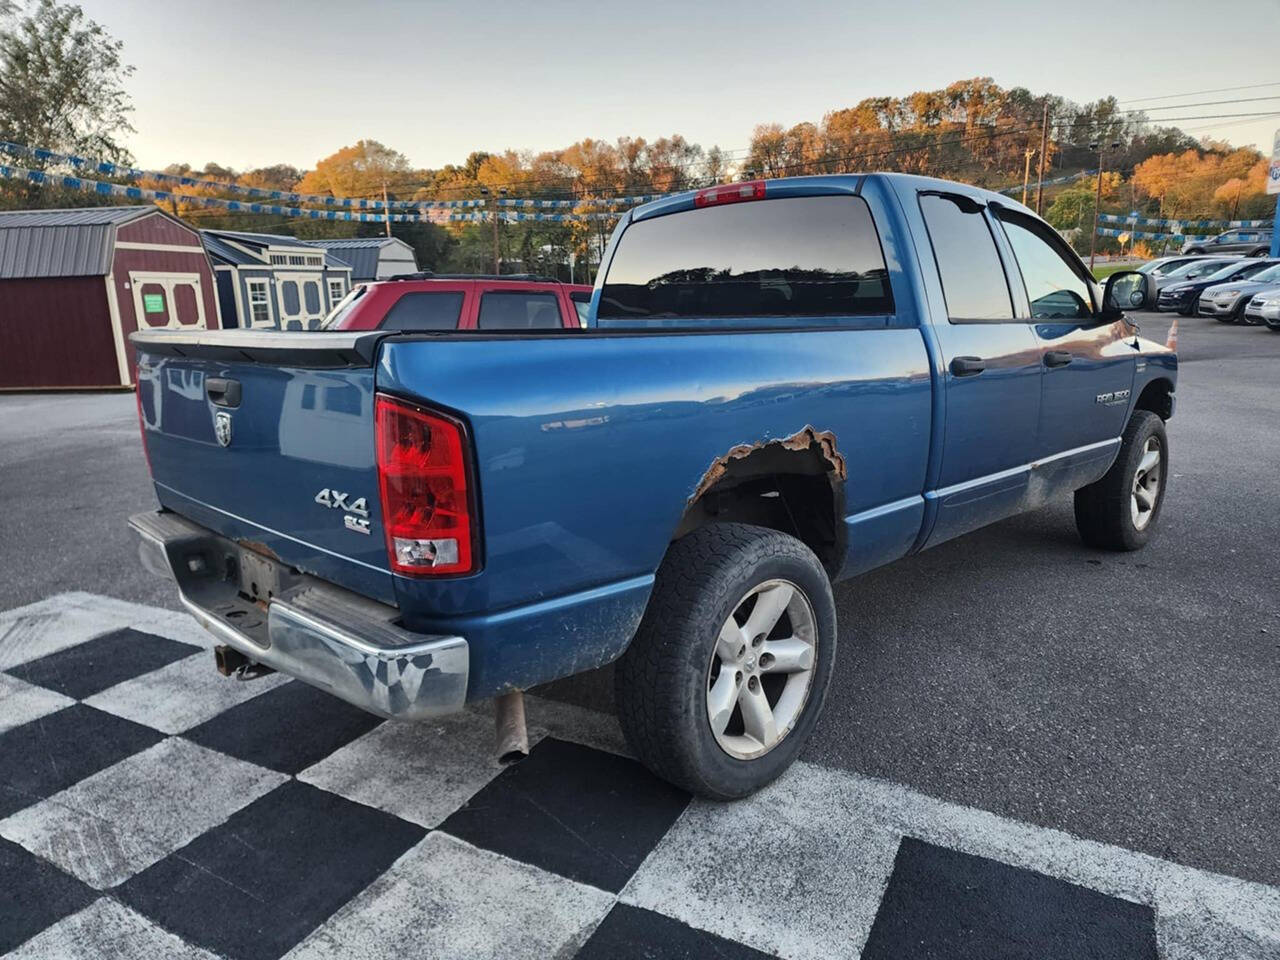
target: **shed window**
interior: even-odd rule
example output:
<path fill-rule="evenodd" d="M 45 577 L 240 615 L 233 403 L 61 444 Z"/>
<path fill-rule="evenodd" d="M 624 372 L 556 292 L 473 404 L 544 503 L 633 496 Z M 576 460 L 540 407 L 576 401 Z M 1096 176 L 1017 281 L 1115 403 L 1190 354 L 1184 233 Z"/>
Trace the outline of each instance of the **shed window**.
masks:
<path fill-rule="evenodd" d="M 251 279 L 246 281 L 250 316 L 250 324 L 255 327 L 271 325 L 272 321 L 268 283 L 266 279 Z"/>
<path fill-rule="evenodd" d="M 331 307 L 336 305 L 340 301 L 344 295 L 344 282 L 341 278 L 333 279 L 328 279 L 329 296 Z"/>

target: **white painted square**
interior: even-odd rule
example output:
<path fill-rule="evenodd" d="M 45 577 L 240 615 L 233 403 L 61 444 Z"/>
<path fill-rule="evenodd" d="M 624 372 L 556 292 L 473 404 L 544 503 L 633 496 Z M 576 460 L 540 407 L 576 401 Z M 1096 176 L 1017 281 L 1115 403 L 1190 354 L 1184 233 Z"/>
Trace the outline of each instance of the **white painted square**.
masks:
<path fill-rule="evenodd" d="M 200 653 L 174 662 L 149 673 L 120 683 L 83 701 L 93 707 L 140 723 L 169 734 L 180 733 L 216 716 L 228 709 L 288 682 L 290 678 L 278 673 L 247 681 L 240 681 L 222 676 L 216 672 L 212 654 Z"/>
<path fill-rule="evenodd" d="M 839 778 L 808 765 L 797 765 L 781 779 L 751 798 L 730 804 L 694 801 L 624 888 L 620 900 L 666 914 L 693 926 L 792 960 L 858 956 L 866 940 L 893 867 L 900 834 L 864 817 Z"/>
<path fill-rule="evenodd" d="M 6 955 L 7 960 L 131 960 L 219 960 L 215 955 L 187 943 L 125 906 L 104 896 L 82 910 L 47 928 Z"/>
<path fill-rule="evenodd" d="M 432 829 L 471 798 L 503 769 L 496 760 L 494 722 L 483 710 L 469 709 L 457 714 L 414 723 L 388 722 L 379 726 L 298 774 L 299 780 Z M 545 732 L 532 725 L 529 731 L 531 747 Z"/>
<path fill-rule="evenodd" d="M 40 718 L 72 704 L 74 700 L 54 691 L 43 688 L 4 674 L 0 674 L 0 733 Z"/>
<path fill-rule="evenodd" d="M 176 640 L 211 648 L 216 641 L 187 614 L 82 592 L 68 592 L 26 606 L 0 612 L 0 671 L 60 651 L 121 628 L 128 627 Z"/>
<path fill-rule="evenodd" d="M 602 891 L 474 847 L 443 833 L 431 833 L 285 956 L 292 960 L 359 957 L 363 960 L 403 960 L 407 956 L 449 960 L 501 957 L 505 960 L 535 960 L 572 956 L 613 906 L 613 897 Z"/>
<path fill-rule="evenodd" d="M 280 774 L 177 738 L 170 738 L 91 776 L 58 793 L 1 821 L 0 834 L 55 864 L 99 890 L 115 886 L 225 820 L 236 811 L 289 778 Z"/>

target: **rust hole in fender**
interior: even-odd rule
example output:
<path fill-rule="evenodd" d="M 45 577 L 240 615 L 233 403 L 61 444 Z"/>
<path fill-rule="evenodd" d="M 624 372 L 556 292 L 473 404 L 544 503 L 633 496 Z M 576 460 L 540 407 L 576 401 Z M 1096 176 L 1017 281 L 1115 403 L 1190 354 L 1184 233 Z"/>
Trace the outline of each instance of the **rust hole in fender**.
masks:
<path fill-rule="evenodd" d="M 734 462 L 742 460 L 759 452 L 775 449 L 798 452 L 813 451 L 825 461 L 828 469 L 840 480 L 847 480 L 847 466 L 844 456 L 838 451 L 835 434 L 830 431 L 820 431 L 809 424 L 788 437 L 760 441 L 749 444 L 739 444 L 712 462 L 687 502 L 692 505 L 724 477 Z"/>

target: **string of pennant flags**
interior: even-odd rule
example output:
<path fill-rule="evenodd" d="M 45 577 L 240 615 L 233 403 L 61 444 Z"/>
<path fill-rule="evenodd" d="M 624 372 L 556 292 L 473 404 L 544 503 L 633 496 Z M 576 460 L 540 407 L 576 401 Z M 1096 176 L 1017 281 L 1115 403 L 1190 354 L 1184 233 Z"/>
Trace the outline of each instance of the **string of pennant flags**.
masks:
<path fill-rule="evenodd" d="M 356 198 L 341 198 L 328 195 L 302 194 L 217 181 L 212 181 L 156 171 L 143 170 L 105 160 L 90 160 L 77 156 L 0 140 L 0 151 L 13 156 L 31 157 L 42 161 L 69 165 L 78 170 L 89 170 L 103 175 L 139 179 L 148 179 L 190 188 L 212 189 L 249 197 L 280 201 L 290 204 L 318 204 L 329 207 L 366 210 L 410 210 L 424 208 L 464 208 L 485 206 L 485 199 L 443 201 L 385 201 Z"/>
<path fill-rule="evenodd" d="M 1184 228 L 1268 228 L 1272 226 L 1274 221 L 1270 219 L 1252 220 L 1184 220 L 1147 218 L 1130 215 L 1100 214 L 1098 218 L 1100 222 L 1134 224 L 1144 226 L 1160 226 L 1180 230 Z"/>
<path fill-rule="evenodd" d="M 460 213 L 443 210 L 434 210 L 424 214 L 384 214 L 312 209 L 292 206 L 233 200 L 215 197 L 197 196 L 94 180 L 70 175 L 50 174 L 42 171 L 0 164 L 0 177 L 23 180 L 40 186 L 56 186 L 103 195 L 164 203 L 180 201 L 184 203 L 238 212 L 332 221 L 375 222 L 450 222 L 485 221 L 489 216 L 484 213 Z"/>
<path fill-rule="evenodd" d="M 76 155 L 0 140 L 0 153 L 31 157 L 49 163 L 69 165 L 77 170 L 89 169 L 105 175 L 135 179 L 144 178 L 188 188 L 213 189 L 242 196 L 286 202 L 279 204 L 237 200 L 145 188 L 0 164 L 0 176 L 42 185 L 50 184 L 106 195 L 163 202 L 175 201 L 238 212 L 318 220 L 365 222 L 478 222 L 490 220 L 487 213 L 454 213 L 456 209 L 484 207 L 485 199 L 442 201 L 385 201 L 288 192 L 150 171 L 102 160 L 90 160 Z M 619 211 L 560 213 L 522 212 L 526 210 L 561 210 L 600 207 L 628 207 L 689 192 L 680 191 L 613 197 L 593 197 L 574 199 L 498 198 L 493 204 L 506 209 L 497 217 L 503 222 L 542 222 L 607 221 L 622 216 Z M 1099 213 L 1099 222 L 1129 225 L 1128 230 L 1098 229 L 1098 236 L 1131 236 L 1144 239 L 1185 240 L 1184 230 L 1192 228 L 1271 228 L 1273 220 L 1174 220 Z M 1042 181 L 1045 186 L 1059 185 L 1093 175 L 1095 171 L 1085 170 Z M 1137 231 L 1136 226 L 1168 227 L 1175 232 L 1169 234 Z M 1015 184 L 998 192 L 1014 195 L 1023 188 Z M 365 211 L 411 210 L 415 213 L 364 212 Z M 325 210 L 298 206 L 302 203 L 321 205 Z"/>

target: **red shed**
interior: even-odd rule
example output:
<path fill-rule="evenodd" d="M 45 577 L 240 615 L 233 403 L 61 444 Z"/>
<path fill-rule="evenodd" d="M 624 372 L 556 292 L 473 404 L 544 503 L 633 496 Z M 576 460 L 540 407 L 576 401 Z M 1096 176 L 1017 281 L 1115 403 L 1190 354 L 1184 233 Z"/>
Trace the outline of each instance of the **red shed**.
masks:
<path fill-rule="evenodd" d="M 0 389 L 124 387 L 133 384 L 134 355 L 127 335 L 139 328 L 219 328 L 213 273 L 198 232 L 154 206 L 135 206 L 0 212 Z"/>

